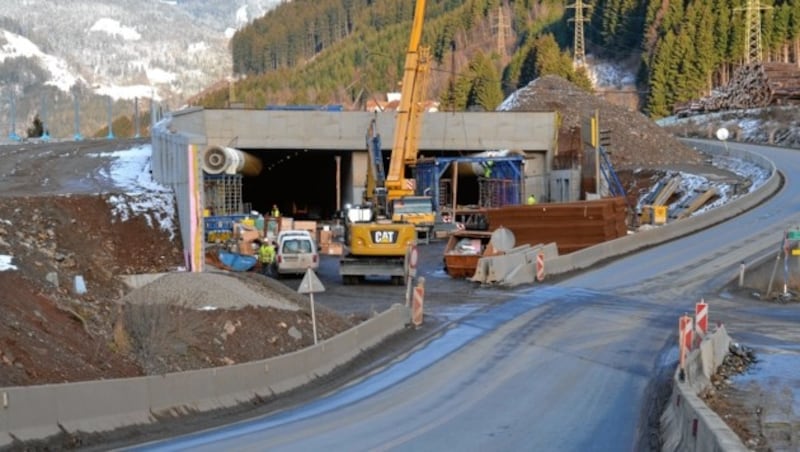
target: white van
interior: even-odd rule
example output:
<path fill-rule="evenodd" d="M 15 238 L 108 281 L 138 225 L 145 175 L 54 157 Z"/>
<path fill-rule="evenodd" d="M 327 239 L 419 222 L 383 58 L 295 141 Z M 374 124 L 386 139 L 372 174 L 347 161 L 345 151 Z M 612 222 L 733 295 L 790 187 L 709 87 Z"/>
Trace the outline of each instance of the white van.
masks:
<path fill-rule="evenodd" d="M 309 235 L 293 234 L 288 234 L 280 238 L 276 252 L 275 264 L 276 272 L 278 276 L 290 274 L 303 274 L 310 268 L 316 271 L 319 266 L 319 257 L 316 245 L 313 239 Z"/>

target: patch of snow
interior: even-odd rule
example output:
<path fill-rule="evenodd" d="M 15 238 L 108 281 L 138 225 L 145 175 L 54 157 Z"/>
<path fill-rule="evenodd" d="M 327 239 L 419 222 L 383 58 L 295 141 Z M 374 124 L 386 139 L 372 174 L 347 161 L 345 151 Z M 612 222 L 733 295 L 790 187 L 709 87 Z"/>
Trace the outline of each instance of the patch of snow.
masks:
<path fill-rule="evenodd" d="M 198 43 L 193 43 L 189 44 L 187 51 L 189 53 L 200 53 L 205 52 L 210 48 L 208 44 L 205 42 L 196 42 Z"/>
<path fill-rule="evenodd" d="M 97 95 L 108 96 L 116 100 L 122 99 L 129 100 L 136 98 L 150 98 L 156 95 L 156 100 L 160 100 L 157 94 L 154 94 L 153 86 L 143 85 L 120 86 L 111 84 L 113 85 L 101 85 L 95 88 L 94 91 Z"/>
<path fill-rule="evenodd" d="M 0 47 L 0 63 L 9 58 L 23 57 L 30 58 L 34 58 L 40 60 L 44 67 L 51 75 L 51 79 L 45 83 L 54 86 L 65 92 L 69 92 L 69 89 L 79 81 L 83 81 L 83 79 L 72 74 L 64 60 L 42 52 L 38 46 L 26 38 L 11 32 L 4 30 L 2 32 L 6 43 Z"/>
<path fill-rule="evenodd" d="M 150 82 L 156 84 L 167 84 L 177 80 L 178 76 L 177 74 L 157 68 L 149 68 L 149 66 L 146 70 L 146 74 Z"/>
<path fill-rule="evenodd" d="M 744 119 L 738 123 L 738 124 L 745 136 L 751 136 L 759 132 L 763 129 L 762 126 L 761 121 L 753 119 Z"/>
<path fill-rule="evenodd" d="M 133 28 L 122 25 L 119 21 L 109 18 L 100 18 L 89 29 L 90 32 L 103 32 L 112 36 L 120 36 L 123 40 L 130 41 L 136 41 L 141 39 L 141 35 Z"/>
<path fill-rule="evenodd" d="M 108 202 L 112 204 L 112 211 L 122 222 L 127 221 L 135 216 L 143 216 L 150 227 L 157 227 L 169 233 L 172 240 L 175 232 L 176 205 L 172 189 L 164 186 L 154 181 L 151 174 L 151 160 L 152 146 L 148 144 L 126 150 L 89 155 L 95 157 L 109 157 L 113 159 L 109 169 L 100 171 L 102 175 L 110 180 L 119 188 L 124 191 L 125 195 L 116 195 L 109 197 Z"/>
<path fill-rule="evenodd" d="M 519 106 L 519 102 L 518 97 L 519 89 L 507 97 L 496 109 L 496 111 L 509 111 Z"/>
<path fill-rule="evenodd" d="M 588 74 L 590 79 L 595 87 L 613 87 L 618 88 L 635 86 L 636 80 L 635 74 L 631 73 L 627 68 L 616 63 L 611 62 L 599 61 L 589 59 L 587 63 Z"/>
<path fill-rule="evenodd" d="M 668 217 L 672 218 L 676 214 L 686 205 L 690 203 L 693 196 L 712 188 L 716 190 L 716 197 L 691 214 L 691 216 L 701 214 L 715 208 L 720 207 L 745 194 L 754 191 L 765 183 L 770 175 L 768 171 L 760 167 L 744 161 L 724 156 L 713 156 L 712 165 L 719 168 L 724 169 L 750 181 L 750 185 L 746 191 L 737 190 L 729 181 L 723 181 L 711 180 L 705 176 L 683 172 L 669 172 L 667 177 L 680 177 L 680 183 L 677 191 L 679 198 L 667 206 Z M 651 187 L 649 192 L 640 198 L 637 204 L 637 211 L 642 211 L 646 199 L 651 199 L 663 185 L 656 184 Z"/>
<path fill-rule="evenodd" d="M 224 32 L 224 36 L 228 39 L 230 39 L 233 37 L 237 30 L 238 29 L 234 28 L 228 27 L 230 28 L 226 28 Z"/>
<path fill-rule="evenodd" d="M 12 256 L 6 255 L 0 255 L 0 271 L 18 270 L 17 269 L 17 267 L 11 264 L 12 258 Z"/>
<path fill-rule="evenodd" d="M 248 5 L 243 5 L 238 8 L 235 14 L 235 22 L 238 28 L 247 24 L 249 20 L 248 11 Z"/>

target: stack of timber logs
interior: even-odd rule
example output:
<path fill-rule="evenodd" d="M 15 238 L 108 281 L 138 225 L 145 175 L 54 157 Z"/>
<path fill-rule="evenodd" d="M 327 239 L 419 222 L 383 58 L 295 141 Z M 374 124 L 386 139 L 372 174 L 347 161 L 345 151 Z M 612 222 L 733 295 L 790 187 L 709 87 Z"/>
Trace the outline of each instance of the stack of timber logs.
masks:
<path fill-rule="evenodd" d="M 686 116 L 700 113 L 739 109 L 760 108 L 775 105 L 787 105 L 800 103 L 800 69 L 796 65 L 785 63 L 755 63 L 740 67 L 727 85 L 717 89 L 710 95 L 700 99 L 681 104 L 675 106 L 674 113 L 679 116 Z"/>
<path fill-rule="evenodd" d="M 626 203 L 624 197 L 616 197 L 589 201 L 508 206 L 485 210 L 491 231 L 503 226 L 513 232 L 517 246 L 527 244 L 532 246 L 556 242 L 559 254 L 567 254 L 587 247 L 627 235 L 626 214 Z"/>

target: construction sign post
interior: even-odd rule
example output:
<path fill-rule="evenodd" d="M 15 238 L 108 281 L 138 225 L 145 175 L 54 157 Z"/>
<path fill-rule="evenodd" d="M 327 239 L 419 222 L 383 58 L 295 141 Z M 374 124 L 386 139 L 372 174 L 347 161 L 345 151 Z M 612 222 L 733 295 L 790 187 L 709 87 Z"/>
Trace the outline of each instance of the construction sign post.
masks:
<path fill-rule="evenodd" d="M 708 306 L 702 298 L 701 301 L 696 304 L 695 313 L 695 319 L 696 327 L 695 327 L 699 340 L 705 337 L 708 330 Z"/>
<path fill-rule="evenodd" d="M 543 281 L 545 276 L 544 253 L 537 253 L 536 264 L 536 277 L 539 282 Z"/>
<path fill-rule="evenodd" d="M 687 356 L 692 344 L 692 319 L 689 315 L 684 315 L 679 318 L 679 361 L 681 372 L 685 372 L 685 365 Z"/>
<path fill-rule="evenodd" d="M 412 322 L 416 328 L 421 326 L 423 321 L 424 286 L 425 279 L 424 277 L 420 277 L 414 290 L 413 300 L 412 307 Z"/>
<path fill-rule="evenodd" d="M 411 303 L 411 298 L 412 282 L 417 273 L 418 255 L 418 251 L 416 245 L 410 244 L 407 249 L 405 262 L 406 264 L 405 270 L 406 276 L 406 286 L 405 305 L 408 307 Z"/>
<path fill-rule="evenodd" d="M 317 334 L 317 326 L 315 316 L 315 310 L 313 294 L 316 292 L 324 292 L 325 290 L 323 285 L 312 269 L 308 268 L 304 277 L 297 290 L 299 294 L 309 294 L 312 320 L 312 324 L 314 340 L 314 344 L 318 343 Z"/>

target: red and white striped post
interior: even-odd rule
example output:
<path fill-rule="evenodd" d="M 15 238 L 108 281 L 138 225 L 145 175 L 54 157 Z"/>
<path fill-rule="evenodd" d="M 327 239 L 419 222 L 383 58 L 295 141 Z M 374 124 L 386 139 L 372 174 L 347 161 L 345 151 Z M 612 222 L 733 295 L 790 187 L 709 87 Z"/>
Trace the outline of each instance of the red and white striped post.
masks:
<path fill-rule="evenodd" d="M 425 278 L 421 276 L 418 280 L 417 285 L 414 289 L 412 305 L 412 322 L 416 328 L 417 327 L 421 326 L 423 321 L 423 313 L 424 291 L 424 286 Z"/>
<path fill-rule="evenodd" d="M 695 312 L 695 329 L 697 333 L 699 340 L 703 339 L 706 335 L 708 331 L 708 304 L 705 303 L 703 299 L 701 299 L 700 302 L 696 303 Z"/>
<path fill-rule="evenodd" d="M 681 371 L 685 371 L 685 364 L 688 353 L 692 346 L 692 318 L 687 315 L 682 315 L 679 320 L 679 362 Z"/>
<path fill-rule="evenodd" d="M 536 277 L 539 282 L 543 281 L 545 276 L 544 253 L 537 253 L 536 264 Z"/>

